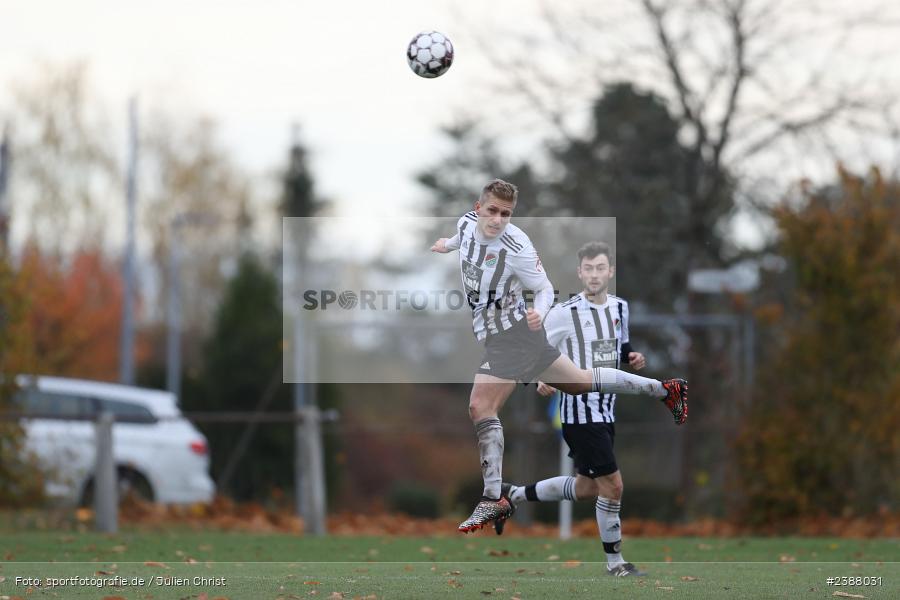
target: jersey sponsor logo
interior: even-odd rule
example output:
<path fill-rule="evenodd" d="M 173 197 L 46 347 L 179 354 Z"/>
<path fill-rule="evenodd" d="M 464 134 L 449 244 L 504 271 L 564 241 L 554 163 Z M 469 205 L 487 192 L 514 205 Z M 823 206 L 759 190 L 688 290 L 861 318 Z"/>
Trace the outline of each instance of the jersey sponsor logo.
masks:
<path fill-rule="evenodd" d="M 617 338 L 594 340 L 591 343 L 592 367 L 597 367 L 616 368 L 618 364 L 618 359 Z"/>
<path fill-rule="evenodd" d="M 480 288 L 483 271 L 481 268 L 472 263 L 467 260 L 463 260 L 462 268 L 463 280 L 467 294 L 471 298 L 473 294 L 477 297 L 480 293 Z"/>
<path fill-rule="evenodd" d="M 496 265 L 498 257 L 494 253 L 490 253 L 485 256 L 484 265 L 488 267 L 493 267 Z"/>
<path fill-rule="evenodd" d="M 592 327 L 594 324 L 590 321 L 586 320 L 583 324 L 583 327 Z"/>
<path fill-rule="evenodd" d="M 486 370 L 490 370 L 490 367 L 489 362 L 486 362 L 482 364 L 480 368 Z"/>

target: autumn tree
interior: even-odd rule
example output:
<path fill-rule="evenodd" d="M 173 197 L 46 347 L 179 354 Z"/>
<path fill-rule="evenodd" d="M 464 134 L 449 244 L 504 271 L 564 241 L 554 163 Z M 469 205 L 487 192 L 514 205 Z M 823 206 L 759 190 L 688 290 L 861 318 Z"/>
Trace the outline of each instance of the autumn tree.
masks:
<path fill-rule="evenodd" d="M 123 295 L 121 278 L 116 264 L 104 256 L 99 249 L 77 251 L 66 263 L 42 253 L 35 245 L 29 245 L 22 254 L 19 276 L 23 282 L 25 307 L 22 326 L 27 329 L 29 342 L 27 352 L 32 372 L 112 381 L 117 378 L 118 340 Z M 140 340 L 137 349 L 137 359 L 146 358 L 147 348 L 144 340 Z"/>
<path fill-rule="evenodd" d="M 738 442 L 739 475 L 743 496 L 743 513 L 755 521 L 826 513 L 869 513 L 881 507 L 895 506 L 900 497 L 897 475 L 900 470 L 900 337 L 900 182 L 884 180 L 877 170 L 862 178 L 841 170 L 839 182 L 833 186 L 803 190 L 799 204 L 786 203 L 775 212 L 784 256 L 789 260 L 794 287 L 791 299 L 778 326 L 783 333 L 783 345 L 771 351 Z"/>
<path fill-rule="evenodd" d="M 58 65 L 39 63 L 31 78 L 12 85 L 10 116 L 10 137 L 13 157 L 7 199 L 13 216 L 12 231 L 19 244 L 27 239 L 46 255 L 62 258 L 86 243 L 102 247 L 107 241 L 111 211 L 110 198 L 122 198 L 122 175 L 113 150 L 115 146 L 106 112 L 90 84 L 87 65 L 80 63 Z"/>
<path fill-rule="evenodd" d="M 32 506 L 42 498 L 43 492 L 40 471 L 25 452 L 25 433 L 18 421 L 4 419 L 4 413 L 19 411 L 13 400 L 16 389 L 16 375 L 32 370 L 28 360 L 31 356 L 29 330 L 25 324 L 27 316 L 26 285 L 9 263 L 6 252 L 0 248 L 0 506 Z"/>
<path fill-rule="evenodd" d="M 282 318 L 280 294 L 276 277 L 255 257 L 248 254 L 241 257 L 237 273 L 230 282 L 215 315 L 213 332 L 206 342 L 204 350 L 205 362 L 200 379 L 201 393 L 193 397 L 185 397 L 184 405 L 187 410 L 212 411 L 289 411 L 291 406 L 290 389 L 282 383 L 281 366 Z M 253 436 L 243 456 L 235 456 L 236 442 L 247 425 L 200 424 L 210 441 L 212 474 L 218 481 L 227 470 L 231 470 L 227 488 L 219 490 L 240 499 L 266 499 L 274 488 L 288 489 L 293 479 L 293 429 L 290 423 L 265 425 L 265 431 Z"/>

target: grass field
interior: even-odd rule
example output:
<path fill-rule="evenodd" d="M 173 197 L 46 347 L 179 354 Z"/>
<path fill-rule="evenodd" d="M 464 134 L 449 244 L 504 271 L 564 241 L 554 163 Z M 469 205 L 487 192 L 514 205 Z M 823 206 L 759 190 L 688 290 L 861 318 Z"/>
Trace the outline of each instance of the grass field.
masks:
<path fill-rule="evenodd" d="M 819 538 L 641 538 L 626 540 L 625 556 L 650 574 L 643 579 L 618 579 L 605 576 L 605 565 L 599 561 L 600 543 L 591 539 L 560 540 L 529 538 L 500 538 L 487 533 L 466 537 L 415 538 L 333 537 L 318 539 L 286 535 L 166 530 L 161 532 L 126 532 L 111 536 L 91 533 L 33 532 L 0 534 L 0 597 L 81 599 L 96 598 L 211 600 L 215 598 L 241 599 L 358 598 L 529 598 L 568 599 L 608 597 L 642 598 L 831 598 L 837 592 L 868 598 L 900 598 L 900 540 L 858 540 Z M 47 585 L 47 578 L 114 578 L 125 578 L 130 585 Z M 827 585 L 826 577 L 880 577 L 880 585 Z M 41 578 L 41 587 L 17 582 L 16 577 Z"/>

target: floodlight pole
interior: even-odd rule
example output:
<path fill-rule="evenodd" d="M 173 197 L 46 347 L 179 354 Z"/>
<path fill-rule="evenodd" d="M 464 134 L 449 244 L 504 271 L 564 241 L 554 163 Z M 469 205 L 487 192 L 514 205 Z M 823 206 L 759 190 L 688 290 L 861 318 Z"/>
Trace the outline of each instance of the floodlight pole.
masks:
<path fill-rule="evenodd" d="M 6 249 L 8 240 L 9 214 L 7 207 L 6 200 L 9 178 L 11 157 L 9 124 L 4 127 L 2 139 L 0 139 L 0 253 Z"/>
<path fill-rule="evenodd" d="M 292 304 L 293 327 L 291 344 L 292 348 L 295 413 L 300 417 L 295 426 L 295 501 L 297 513 L 303 518 L 305 533 L 319 536 L 326 535 L 326 488 L 324 466 L 324 455 L 321 430 L 321 413 L 315 400 L 315 384 L 311 382 L 316 371 L 316 336 L 314 328 L 307 320 L 302 310 Z M 289 288 L 296 292 L 300 290 L 308 272 L 308 264 L 306 254 L 306 240 L 307 228 L 303 228 L 296 250 L 296 265 L 289 277 Z M 301 296 L 295 293 L 290 297 L 297 298 Z"/>
<path fill-rule="evenodd" d="M 180 404 L 181 376 L 181 328 L 182 319 L 181 296 L 181 283 L 180 278 L 182 254 L 181 241 L 181 231 L 183 227 L 195 225 L 213 225 L 220 221 L 214 214 L 196 211 L 177 214 L 170 222 L 168 278 L 169 280 L 167 310 L 167 337 L 166 372 L 167 390 L 175 395 L 176 403 Z"/>
<path fill-rule="evenodd" d="M 129 156 L 126 187 L 126 247 L 123 265 L 123 279 L 124 285 L 119 360 L 119 377 L 121 384 L 134 385 L 134 326 L 135 254 L 135 220 L 138 143 L 137 102 L 133 97 L 129 103 Z"/>

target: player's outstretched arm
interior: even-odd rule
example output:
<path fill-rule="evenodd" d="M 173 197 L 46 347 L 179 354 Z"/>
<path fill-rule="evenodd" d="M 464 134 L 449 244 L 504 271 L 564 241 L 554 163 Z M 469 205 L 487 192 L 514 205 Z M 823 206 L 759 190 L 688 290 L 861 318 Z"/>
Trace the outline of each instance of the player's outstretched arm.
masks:
<path fill-rule="evenodd" d="M 448 253 L 452 251 L 460 249 L 460 234 L 458 233 L 451 238 L 440 238 L 432 245 L 431 250 L 432 252 L 441 253 Z"/>
<path fill-rule="evenodd" d="M 440 238 L 432 245 L 430 251 L 438 253 L 448 253 L 452 251 L 452 249 L 447 247 L 448 238 Z"/>

